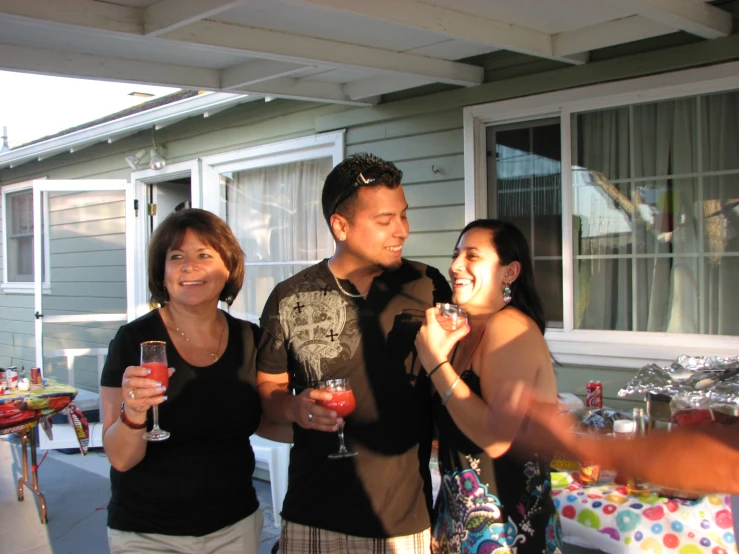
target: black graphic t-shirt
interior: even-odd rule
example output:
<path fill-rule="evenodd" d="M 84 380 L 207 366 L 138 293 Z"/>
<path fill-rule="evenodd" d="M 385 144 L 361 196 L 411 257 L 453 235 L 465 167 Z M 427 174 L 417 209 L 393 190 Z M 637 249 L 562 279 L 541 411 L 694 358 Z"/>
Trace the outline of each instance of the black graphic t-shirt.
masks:
<path fill-rule="evenodd" d="M 294 425 L 294 445 L 291 452 L 288 490 L 281 514 L 288 521 L 358 536 L 373 537 L 404 536 L 422 531 L 430 526 L 429 511 L 431 490 L 428 466 L 431 439 L 430 384 L 414 350 L 414 339 L 421 322 L 417 315 L 436 302 L 448 302 L 451 295 L 449 285 L 438 270 L 420 263 L 404 261 L 399 269 L 376 277 L 366 299 L 352 297 L 341 292 L 327 266 L 327 259 L 277 285 L 266 304 L 261 319 L 263 333 L 257 356 L 257 370 L 273 374 L 289 372 L 291 385 L 298 393 L 320 380 L 335 378 L 349 378 L 356 400 L 356 410 L 346 418 L 345 435 L 347 447 L 359 453 L 353 458 L 334 460 L 326 457 L 338 448 L 337 434 L 313 431 Z M 347 292 L 356 292 L 350 282 L 342 280 L 341 287 Z"/>

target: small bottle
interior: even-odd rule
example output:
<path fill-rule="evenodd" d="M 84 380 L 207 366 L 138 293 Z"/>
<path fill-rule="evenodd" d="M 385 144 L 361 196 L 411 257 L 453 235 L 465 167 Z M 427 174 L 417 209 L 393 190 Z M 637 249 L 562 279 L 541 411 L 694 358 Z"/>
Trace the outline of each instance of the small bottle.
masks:
<path fill-rule="evenodd" d="M 650 487 L 648 483 L 638 478 L 629 477 L 626 486 L 628 494 L 632 496 L 646 496 L 650 494 Z M 644 412 L 644 409 L 640 408 L 633 408 L 633 428 L 634 426 L 633 436 L 636 438 L 646 435 L 646 424 Z"/>

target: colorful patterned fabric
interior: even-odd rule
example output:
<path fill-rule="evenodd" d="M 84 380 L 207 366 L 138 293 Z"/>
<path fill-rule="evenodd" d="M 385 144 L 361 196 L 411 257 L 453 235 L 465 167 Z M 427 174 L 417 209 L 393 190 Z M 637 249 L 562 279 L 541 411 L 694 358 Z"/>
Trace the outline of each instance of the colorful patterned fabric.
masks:
<path fill-rule="evenodd" d="M 435 395 L 435 416 L 439 429 L 439 462 L 441 477 L 440 492 L 435 508 L 435 522 L 432 528 L 432 553 L 437 554 L 487 554 L 508 552 L 514 554 L 559 554 L 561 550 L 561 530 L 558 516 L 552 500 L 548 464 L 533 457 L 528 461 L 523 461 L 509 453 L 495 459 L 490 458 L 458 429 Z M 461 376 L 472 390 L 479 394 L 479 378 L 471 371 L 465 371 Z"/>
<path fill-rule="evenodd" d="M 728 495 L 710 495 L 694 501 L 664 498 L 653 494 L 646 497 L 632 497 L 627 495 L 625 488 L 615 484 L 588 487 L 584 487 L 569 473 L 552 473 L 552 481 L 554 501 L 562 518 L 563 531 L 568 535 L 581 539 L 607 552 L 625 552 L 660 554 L 729 554 L 737 552 L 733 527 L 730 499 Z"/>
<path fill-rule="evenodd" d="M 15 433 L 32 428 L 37 425 L 40 419 L 54 414 L 64 409 L 77 394 L 77 389 L 65 384 L 61 384 L 49 379 L 44 387 L 37 391 L 21 391 L 13 389 L 0 397 L 0 434 Z"/>

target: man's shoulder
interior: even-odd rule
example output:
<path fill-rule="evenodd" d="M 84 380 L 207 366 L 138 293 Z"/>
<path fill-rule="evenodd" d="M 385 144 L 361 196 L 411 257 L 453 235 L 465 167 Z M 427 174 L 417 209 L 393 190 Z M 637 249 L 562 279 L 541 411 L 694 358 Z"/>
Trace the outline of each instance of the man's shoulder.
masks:
<path fill-rule="evenodd" d="M 442 274 L 436 267 L 417 261 L 403 258 L 402 263 L 398 271 L 394 272 L 401 280 L 406 281 L 421 280 L 428 279 L 432 281 L 445 280 Z"/>

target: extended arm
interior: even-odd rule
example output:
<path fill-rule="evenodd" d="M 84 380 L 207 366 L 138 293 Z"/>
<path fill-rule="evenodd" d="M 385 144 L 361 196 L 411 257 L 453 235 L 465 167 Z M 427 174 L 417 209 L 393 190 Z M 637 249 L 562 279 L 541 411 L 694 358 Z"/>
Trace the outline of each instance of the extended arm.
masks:
<path fill-rule="evenodd" d="M 520 438 L 532 448 L 568 451 L 579 458 L 662 486 L 696 492 L 721 492 L 739 494 L 739 424 L 724 426 L 700 427 L 684 427 L 668 433 L 654 432 L 636 439 L 608 438 L 571 433 L 573 418 L 559 414 L 556 405 L 536 400 L 526 400 L 531 397 L 530 389 L 523 387 L 521 394 L 511 393 L 509 406 L 529 419 L 526 432 Z"/>

